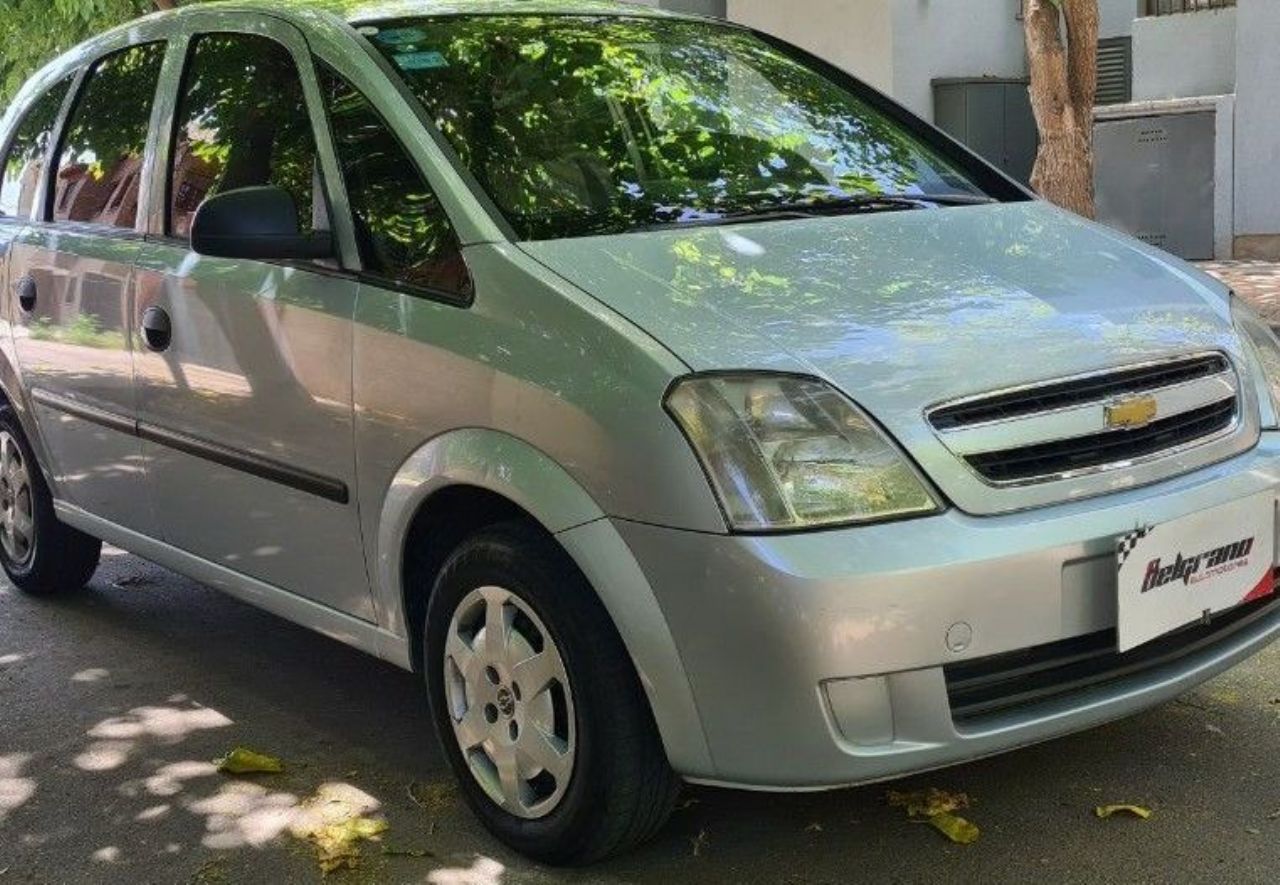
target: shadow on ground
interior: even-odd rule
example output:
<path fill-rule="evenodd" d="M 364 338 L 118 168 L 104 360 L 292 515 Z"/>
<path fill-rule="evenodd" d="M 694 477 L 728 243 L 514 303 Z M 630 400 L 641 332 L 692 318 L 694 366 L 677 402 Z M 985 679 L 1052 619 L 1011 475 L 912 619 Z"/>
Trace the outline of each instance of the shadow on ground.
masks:
<path fill-rule="evenodd" d="M 1122 723 L 1005 756 L 911 779 L 897 788 L 939 787 L 970 792 L 984 837 L 974 846 L 954 846 L 885 805 L 882 785 L 815 795 L 772 796 L 690 788 L 672 822 L 655 843 L 627 857 L 586 871 L 552 871 L 523 861 L 491 841 L 459 803 L 433 736 L 414 677 L 131 557 L 113 552 L 86 593 L 63 601 L 32 600 L 0 587 L 0 885 L 16 882 L 311 882 L 321 879 L 311 846 L 289 835 L 300 807 L 318 795 L 351 797 L 391 823 L 381 844 L 365 843 L 358 868 L 330 875 L 331 882 L 424 882 L 453 885 L 559 882 L 693 882 L 826 883 L 954 880 L 1087 882 L 1186 881 L 1272 882 L 1280 854 L 1280 651 L 1274 649 L 1180 701 Z M 229 779 L 209 761 L 240 744 L 282 756 L 288 768 L 280 775 Z M 1136 801 L 1157 810 L 1152 821 L 1095 820 L 1094 805 Z"/>

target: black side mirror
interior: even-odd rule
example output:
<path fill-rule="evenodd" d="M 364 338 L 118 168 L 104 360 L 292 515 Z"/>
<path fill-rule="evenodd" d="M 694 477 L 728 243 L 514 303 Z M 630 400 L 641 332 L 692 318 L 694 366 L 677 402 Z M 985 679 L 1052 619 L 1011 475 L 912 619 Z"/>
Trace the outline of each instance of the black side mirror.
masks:
<path fill-rule="evenodd" d="M 332 236 L 329 232 L 300 233 L 296 203 L 286 190 L 272 185 L 237 189 L 218 194 L 204 201 L 194 217 L 190 231 L 190 246 L 197 254 L 213 257 L 259 260 L 313 260 L 333 257 L 335 251 Z"/>

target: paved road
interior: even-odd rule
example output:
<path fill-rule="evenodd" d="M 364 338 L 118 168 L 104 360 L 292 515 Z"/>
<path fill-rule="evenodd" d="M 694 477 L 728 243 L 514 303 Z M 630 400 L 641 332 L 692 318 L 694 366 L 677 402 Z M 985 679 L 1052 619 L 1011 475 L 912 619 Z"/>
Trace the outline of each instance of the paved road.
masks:
<path fill-rule="evenodd" d="M 446 885 L 570 882 L 686 882 L 815 883 L 963 881 L 1004 882 L 1275 882 L 1280 852 L 1280 646 L 1179 701 L 1128 721 L 1014 754 L 908 780 L 903 786 L 969 791 L 976 803 L 969 816 L 984 829 L 979 843 L 954 847 L 928 828 L 908 823 L 884 802 L 883 786 L 816 795 L 767 796 L 694 789 L 658 842 L 628 857 L 588 871 L 565 873 L 532 866 L 494 844 L 456 802 L 413 677 L 129 556 L 114 552 L 105 559 L 89 593 L 61 601 L 35 601 L 0 585 L 0 885 L 36 882 L 309 882 L 321 879 L 310 847 L 287 832 L 299 804 L 319 791 L 356 797 L 390 821 L 383 845 L 396 854 L 366 845 L 360 868 L 331 875 L 333 883 L 429 882 Z M 286 773 L 243 780 L 217 774 L 208 762 L 238 744 L 283 755 Z M 1102 802 L 1138 802 L 1156 809 L 1152 820 L 1095 820 L 1090 809 Z"/>

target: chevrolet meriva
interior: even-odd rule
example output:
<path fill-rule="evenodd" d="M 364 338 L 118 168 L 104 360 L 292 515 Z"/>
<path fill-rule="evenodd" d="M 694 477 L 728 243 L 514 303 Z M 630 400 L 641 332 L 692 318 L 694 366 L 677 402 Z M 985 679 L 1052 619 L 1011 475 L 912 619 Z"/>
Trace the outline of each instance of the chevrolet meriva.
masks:
<path fill-rule="evenodd" d="M 402 2 L 384 7 L 321 3 L 204 4 L 145 19 L 80 46 L 33 77 L 3 118 L 0 254 L 4 326 L 0 351 L 0 558 L 14 585 L 38 595 L 86 585 L 105 540 L 423 675 L 441 742 L 475 813 L 506 844 L 550 862 L 583 863 L 629 847 L 662 826 L 682 780 L 756 789 L 827 789 L 955 763 L 1079 730 L 1168 700 L 1264 648 L 1280 631 L 1273 575 L 1280 467 L 1280 345 L 1270 329 L 1217 282 L 1161 252 L 1049 206 L 886 98 L 804 52 L 749 29 L 602 2 Z"/>

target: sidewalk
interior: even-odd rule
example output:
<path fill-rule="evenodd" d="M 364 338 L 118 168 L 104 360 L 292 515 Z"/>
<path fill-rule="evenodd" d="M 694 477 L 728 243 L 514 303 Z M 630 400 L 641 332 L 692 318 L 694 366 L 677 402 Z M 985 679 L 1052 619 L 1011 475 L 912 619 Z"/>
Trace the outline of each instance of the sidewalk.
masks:
<path fill-rule="evenodd" d="M 1275 325 L 1280 325 L 1280 263 L 1261 261 L 1224 261 L 1198 263 L 1200 268 L 1224 281 L 1241 297 L 1253 305 L 1258 311 Z"/>

